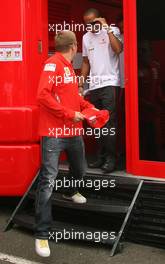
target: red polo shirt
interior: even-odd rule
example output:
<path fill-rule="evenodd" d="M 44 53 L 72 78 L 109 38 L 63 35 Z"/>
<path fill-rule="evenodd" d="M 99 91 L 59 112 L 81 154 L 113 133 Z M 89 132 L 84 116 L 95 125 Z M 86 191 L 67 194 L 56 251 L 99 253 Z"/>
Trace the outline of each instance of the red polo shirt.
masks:
<path fill-rule="evenodd" d="M 57 52 L 53 56 L 48 59 L 45 63 L 41 76 L 38 89 L 37 100 L 40 106 L 39 134 L 40 136 L 69 137 L 78 136 L 82 134 L 82 122 L 74 123 L 73 119 L 75 116 L 75 112 L 80 112 L 87 108 L 93 108 L 94 106 L 88 102 L 83 99 L 79 94 L 78 89 L 78 84 L 77 80 L 72 64 L 67 61 L 61 53 Z"/>

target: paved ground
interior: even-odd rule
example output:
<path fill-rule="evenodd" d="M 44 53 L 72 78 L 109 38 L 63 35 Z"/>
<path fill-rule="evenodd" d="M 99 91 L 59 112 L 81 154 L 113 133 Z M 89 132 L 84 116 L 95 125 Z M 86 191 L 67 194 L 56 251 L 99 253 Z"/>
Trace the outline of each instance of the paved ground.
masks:
<path fill-rule="evenodd" d="M 15 228 L 5 233 L 2 231 L 7 219 L 15 207 L 16 203 L 13 199 L 5 199 L 0 198 L 0 263 L 6 264 L 11 263 L 18 264 L 23 263 L 27 264 L 34 263 L 65 264 L 109 264 L 107 263 L 116 264 L 165 264 L 165 250 L 158 249 L 129 243 L 126 243 L 124 247 L 123 253 L 119 254 L 112 258 L 111 259 L 109 249 L 103 246 L 93 244 L 89 244 L 77 242 L 61 242 L 57 244 L 53 242 L 50 243 L 51 251 L 52 253 L 50 258 L 44 259 L 41 258 L 36 255 L 34 249 L 34 240 L 32 234 L 23 229 Z"/>

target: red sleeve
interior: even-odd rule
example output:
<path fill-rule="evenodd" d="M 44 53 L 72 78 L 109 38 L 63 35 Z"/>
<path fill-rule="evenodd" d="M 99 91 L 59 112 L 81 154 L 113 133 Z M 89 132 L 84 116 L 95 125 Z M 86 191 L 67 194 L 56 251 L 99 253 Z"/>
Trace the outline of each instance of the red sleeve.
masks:
<path fill-rule="evenodd" d="M 37 96 L 37 101 L 39 104 L 40 105 L 46 108 L 49 112 L 53 113 L 56 117 L 60 118 L 69 119 L 73 120 L 73 119 L 75 116 L 75 111 L 68 109 L 60 104 L 53 96 L 53 87 L 55 84 L 56 77 L 58 76 L 57 71 L 56 69 L 52 71 L 52 69 L 50 66 L 50 71 L 48 71 L 49 69 L 49 65 L 48 67 L 45 71 L 43 68 L 43 72 L 42 72 L 39 84 Z M 56 68 L 56 65 L 57 64 L 52 64 L 55 65 Z"/>
<path fill-rule="evenodd" d="M 80 98 L 80 105 L 81 111 L 82 111 L 87 108 L 95 108 L 95 106 L 87 101 L 88 100 L 83 100 L 85 99 L 81 96 L 79 96 Z"/>

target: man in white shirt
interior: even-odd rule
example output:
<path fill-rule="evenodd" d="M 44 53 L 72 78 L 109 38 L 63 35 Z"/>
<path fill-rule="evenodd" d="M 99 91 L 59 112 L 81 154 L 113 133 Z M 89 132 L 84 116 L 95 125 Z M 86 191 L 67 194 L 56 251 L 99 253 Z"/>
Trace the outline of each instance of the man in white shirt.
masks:
<path fill-rule="evenodd" d="M 120 84 L 119 59 L 119 55 L 122 50 L 122 42 L 119 29 L 113 25 L 109 26 L 104 18 L 101 18 L 99 11 L 95 9 L 91 8 L 85 12 L 84 17 L 84 21 L 86 25 L 88 31 L 83 37 L 83 58 L 82 69 L 81 73 L 82 77 L 79 86 L 80 92 L 83 93 L 83 83 L 86 78 L 89 82 L 90 99 L 97 109 L 105 109 L 110 111 L 110 119 L 106 125 L 109 131 L 115 131 L 114 135 L 109 132 L 107 136 L 102 136 L 100 139 L 100 149 L 97 161 L 90 165 L 90 167 L 95 168 L 100 167 L 106 172 L 111 172 L 115 169 L 116 165 L 116 139 L 117 127 L 116 104 L 116 91 Z M 88 75 L 90 77 L 88 80 Z"/>

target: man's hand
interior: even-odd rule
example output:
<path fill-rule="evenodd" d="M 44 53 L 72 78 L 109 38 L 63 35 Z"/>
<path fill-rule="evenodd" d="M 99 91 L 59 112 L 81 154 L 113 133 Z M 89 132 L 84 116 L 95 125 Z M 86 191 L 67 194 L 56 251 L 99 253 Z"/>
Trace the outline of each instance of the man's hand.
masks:
<path fill-rule="evenodd" d="M 82 97 L 83 96 L 84 90 L 83 86 L 79 86 L 79 93 Z"/>
<path fill-rule="evenodd" d="M 91 108 L 97 111 L 101 111 L 100 110 L 94 107 L 95 108 Z"/>
<path fill-rule="evenodd" d="M 73 120 L 75 123 L 79 122 L 84 120 L 84 115 L 83 115 L 79 112 L 75 112 L 75 116 Z"/>

